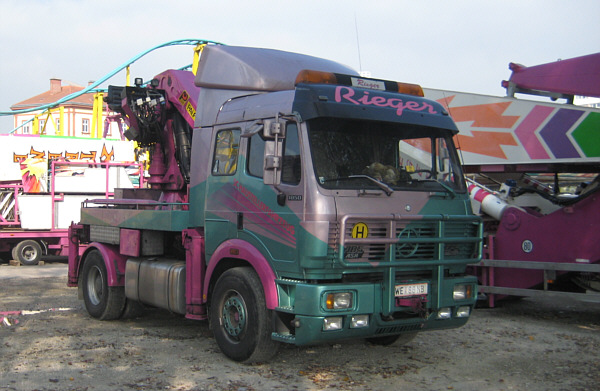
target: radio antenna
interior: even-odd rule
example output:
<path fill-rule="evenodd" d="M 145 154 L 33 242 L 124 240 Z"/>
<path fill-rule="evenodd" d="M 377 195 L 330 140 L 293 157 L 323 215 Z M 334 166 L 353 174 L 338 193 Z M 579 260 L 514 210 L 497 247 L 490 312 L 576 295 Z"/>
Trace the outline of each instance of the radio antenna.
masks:
<path fill-rule="evenodd" d="M 355 25 L 356 39 L 358 56 L 359 66 L 359 72 L 362 72 L 362 66 L 360 49 L 359 36 L 357 20 L 356 13 L 355 13 L 354 17 L 355 21 Z"/>

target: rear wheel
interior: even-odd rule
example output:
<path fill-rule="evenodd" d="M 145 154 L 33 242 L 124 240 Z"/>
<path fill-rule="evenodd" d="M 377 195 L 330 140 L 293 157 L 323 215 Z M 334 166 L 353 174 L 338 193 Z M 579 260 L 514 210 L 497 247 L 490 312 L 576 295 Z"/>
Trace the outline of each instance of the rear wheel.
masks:
<path fill-rule="evenodd" d="M 123 312 L 126 300 L 123 287 L 112 287 L 108 286 L 108 281 L 107 270 L 102 257 L 99 251 L 93 250 L 87 256 L 83 267 L 81 276 L 82 282 L 83 297 L 86 309 L 92 317 L 102 320 L 111 320 L 120 318 Z"/>
<path fill-rule="evenodd" d="M 33 240 L 25 240 L 20 242 L 13 248 L 12 253 L 14 259 L 19 261 L 22 265 L 26 266 L 30 266 L 37 265 L 41 259 L 42 253 L 42 249 L 39 243 Z"/>
<path fill-rule="evenodd" d="M 255 271 L 248 267 L 241 267 L 226 271 L 218 280 L 212 295 L 210 311 L 210 324 L 216 340 L 222 352 L 232 360 L 249 363 L 256 362 L 263 362 L 271 358 L 277 351 L 279 344 L 271 339 L 271 313 L 267 308 L 261 282 Z"/>

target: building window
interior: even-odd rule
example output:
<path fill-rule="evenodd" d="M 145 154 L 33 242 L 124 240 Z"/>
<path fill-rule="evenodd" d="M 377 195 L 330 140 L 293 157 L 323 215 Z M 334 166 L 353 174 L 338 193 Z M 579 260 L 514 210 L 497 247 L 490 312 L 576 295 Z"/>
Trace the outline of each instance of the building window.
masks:
<path fill-rule="evenodd" d="M 30 134 L 30 126 L 29 121 L 22 121 L 22 134 Z"/>
<path fill-rule="evenodd" d="M 40 119 L 39 122 L 39 132 L 37 133 L 41 134 L 44 134 L 45 128 L 45 120 Z"/>
<path fill-rule="evenodd" d="M 56 128 L 56 133 L 59 133 L 60 131 L 60 118 L 58 118 L 55 120 Z"/>
<path fill-rule="evenodd" d="M 82 119 L 82 134 L 89 134 L 90 132 L 89 123 L 89 119 Z"/>

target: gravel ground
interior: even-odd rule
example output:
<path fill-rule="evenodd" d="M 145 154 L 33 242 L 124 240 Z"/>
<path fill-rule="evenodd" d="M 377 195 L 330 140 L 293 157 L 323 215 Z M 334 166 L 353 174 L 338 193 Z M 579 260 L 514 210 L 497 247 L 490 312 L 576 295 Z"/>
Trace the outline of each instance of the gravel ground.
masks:
<path fill-rule="evenodd" d="M 221 354 L 205 322 L 190 321 L 161 310 L 150 310 L 144 317 L 132 320 L 104 322 L 89 318 L 77 296 L 77 289 L 66 287 L 66 264 L 65 275 L 47 278 L 38 273 L 32 278 L 0 278 L 0 312 L 4 313 L 5 321 L 0 324 L 0 390 L 265 390 L 278 389 L 319 390 L 328 389 L 353 390 L 591 390 L 600 388 L 600 304 L 542 299 L 524 299 L 507 302 L 495 309 L 477 309 L 466 326 L 459 329 L 421 333 L 408 345 L 373 346 L 361 341 L 298 348 L 284 344 L 274 360 L 266 364 L 247 366 L 230 361 Z M 2 264 L 0 274 L 8 269 Z"/>

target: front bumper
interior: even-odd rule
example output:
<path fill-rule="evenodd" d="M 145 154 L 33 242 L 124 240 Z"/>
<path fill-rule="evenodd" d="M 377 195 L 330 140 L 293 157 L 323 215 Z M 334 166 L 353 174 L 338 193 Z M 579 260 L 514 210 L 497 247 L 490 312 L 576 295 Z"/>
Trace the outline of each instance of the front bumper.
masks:
<path fill-rule="evenodd" d="M 283 342 L 302 345 L 346 339 L 365 338 L 416 332 L 421 331 L 454 328 L 462 326 L 468 321 L 469 315 L 475 304 L 477 294 L 476 279 L 470 276 L 444 278 L 438 281 L 426 281 L 420 280 L 395 282 L 402 283 L 428 284 L 428 294 L 409 297 L 396 298 L 389 284 L 381 282 L 373 283 L 346 283 L 312 284 L 296 281 L 278 280 L 280 292 L 280 306 L 275 310 L 292 318 L 289 332 L 273 333 L 273 339 Z M 352 292 L 353 300 L 349 308 L 339 309 L 327 309 L 327 294 L 333 292 Z M 454 286 L 466 285 L 471 287 L 472 297 L 456 300 L 453 296 Z M 352 320 L 368 318 L 368 323 L 360 322 L 359 328 Z M 324 325 L 336 322 L 336 328 L 327 330 Z M 439 318 L 440 310 L 445 311 L 444 318 Z"/>

